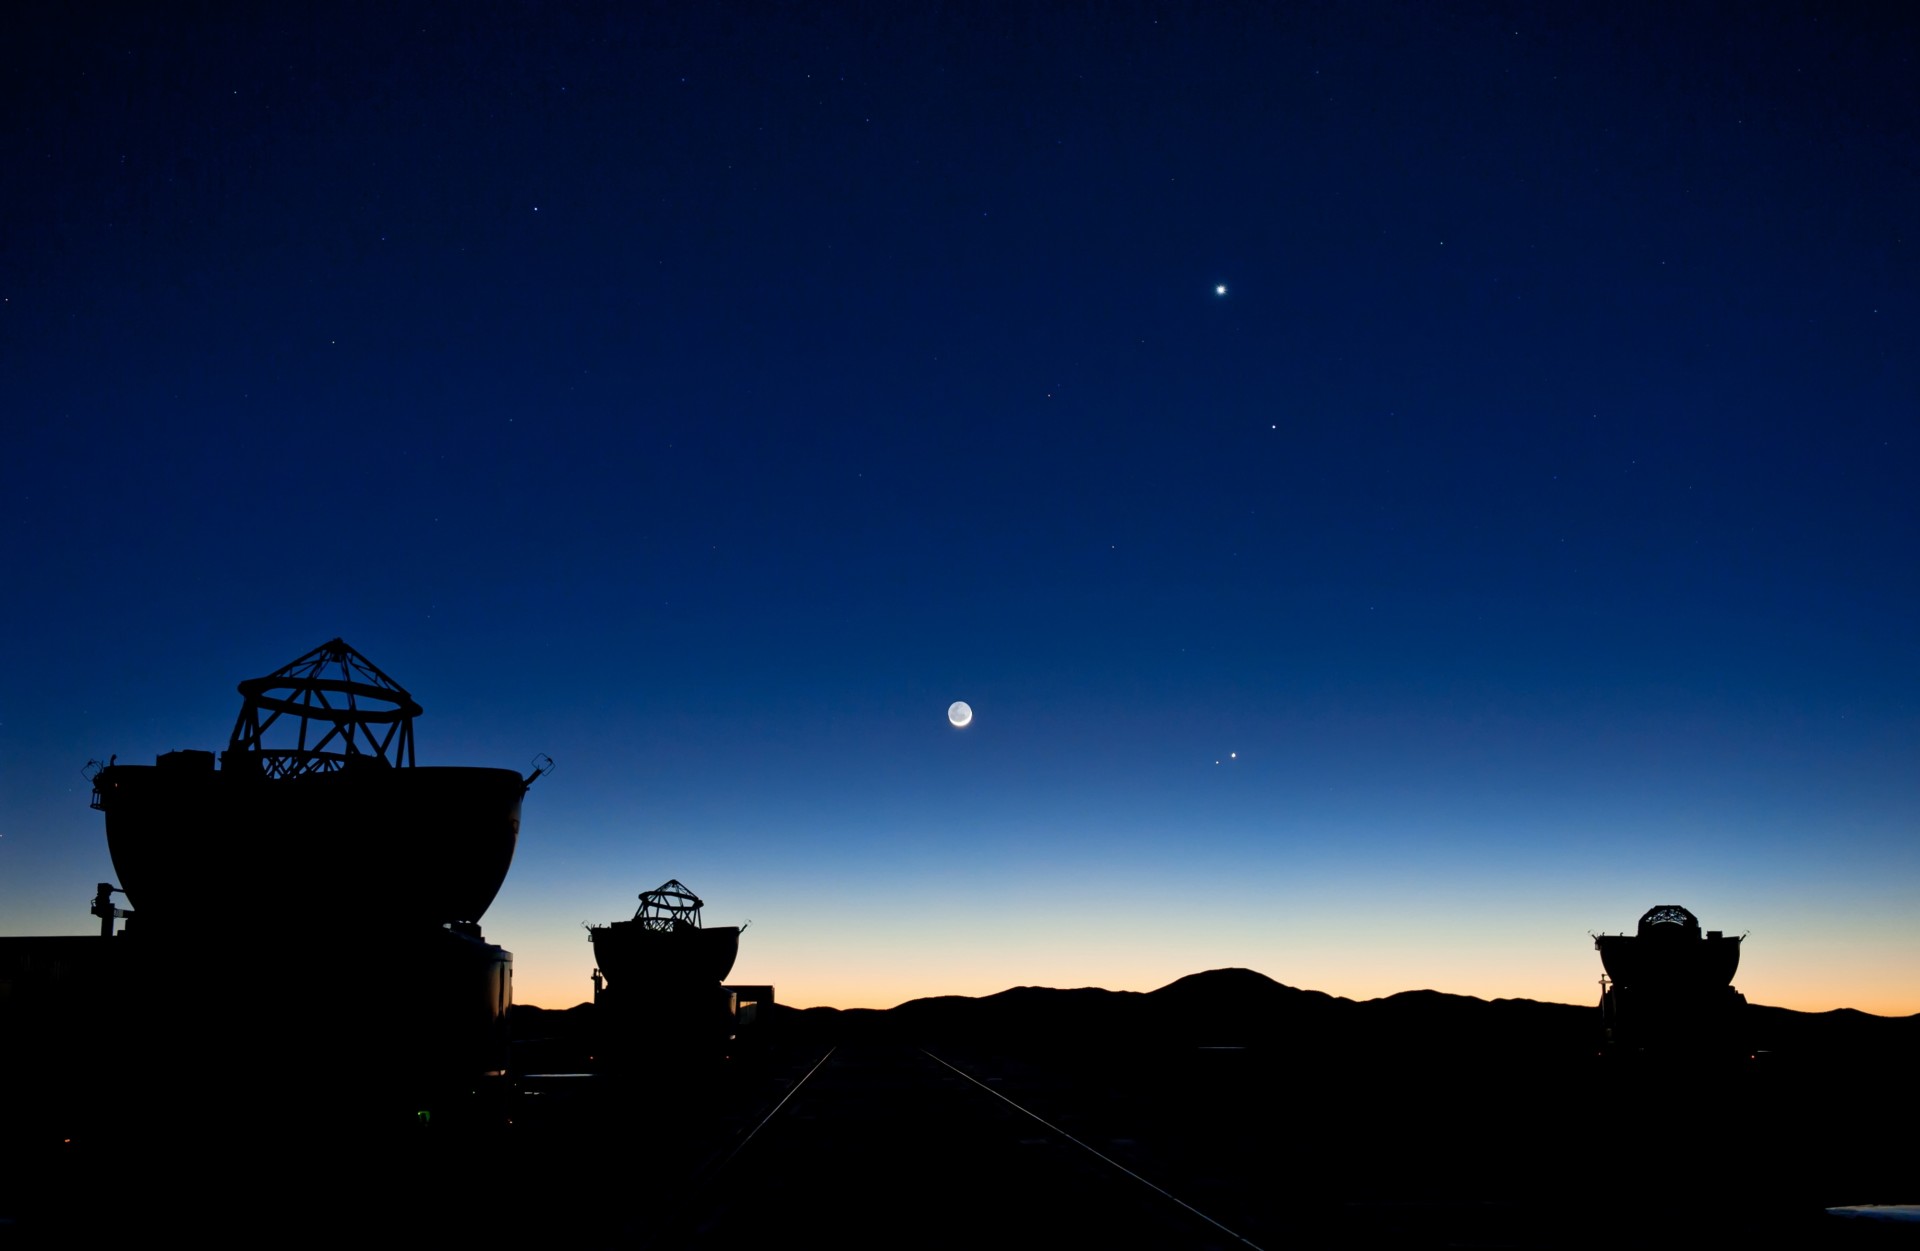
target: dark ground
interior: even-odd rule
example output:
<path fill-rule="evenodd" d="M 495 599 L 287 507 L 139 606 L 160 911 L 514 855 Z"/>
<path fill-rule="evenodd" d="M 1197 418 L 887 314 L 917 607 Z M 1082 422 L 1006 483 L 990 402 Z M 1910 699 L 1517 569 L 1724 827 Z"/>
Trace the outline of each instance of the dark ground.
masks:
<path fill-rule="evenodd" d="M 1866 1045 L 1857 1020 L 1845 1052 L 1823 1051 L 1803 1020 L 1799 1050 L 1675 1065 L 1594 1054 L 1588 1010 L 1413 996 L 1370 1013 L 1230 971 L 1162 997 L 1020 990 L 986 1000 L 925 1001 L 886 1013 L 782 1012 L 754 1046 L 725 1061 L 638 1064 L 629 1080 L 533 1074 L 584 1072 L 592 1012 L 519 1011 L 519 1078 L 445 1103 L 429 1123 L 316 1080 L 302 1086 L 232 1062 L 164 1076 L 164 1088 L 122 1108 L 8 1074 L 21 1115 L 9 1118 L 0 1244 L 60 1247 L 97 1236 L 334 1242 L 358 1234 L 585 1247 L 735 1247 L 803 1237 L 841 1247 L 953 1244 L 1199 1247 L 1252 1245 L 1629 1246 L 1679 1238 L 1795 1246 L 1920 1245 L 1920 1230 L 1844 1223 L 1823 1213 L 1830 1205 L 1913 1201 L 1916 1153 L 1902 1114 L 1905 1033 Z M 1216 1222 L 1212 1225 L 1113 1167 L 1122 1165 Z M 798 1093 L 742 1148 L 749 1132 L 797 1085 Z"/>

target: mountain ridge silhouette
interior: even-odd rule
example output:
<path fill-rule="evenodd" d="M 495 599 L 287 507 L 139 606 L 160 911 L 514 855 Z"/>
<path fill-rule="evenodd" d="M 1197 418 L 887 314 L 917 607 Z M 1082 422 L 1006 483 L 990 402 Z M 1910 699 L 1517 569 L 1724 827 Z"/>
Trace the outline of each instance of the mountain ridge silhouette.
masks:
<path fill-rule="evenodd" d="M 1422 988 L 1361 1001 L 1292 986 L 1252 969 L 1228 967 L 1191 973 L 1150 991 L 1020 985 L 982 996 L 938 995 L 909 999 L 889 1009 L 773 1006 L 772 1025 L 811 1033 L 880 1032 L 935 1038 L 1058 1040 L 1116 1037 L 1147 1043 L 1376 1054 L 1402 1050 L 1413 1040 L 1423 1051 L 1564 1054 L 1590 1053 L 1602 1039 L 1599 1008 L 1514 997 L 1489 999 Z M 1920 1014 L 1887 1018 L 1849 1008 L 1813 1013 L 1753 1004 L 1746 1010 L 1746 1032 L 1753 1048 L 1809 1055 L 1891 1056 L 1920 1048 Z M 515 1005 L 515 1034 L 523 1037 L 583 1024 L 591 1017 L 591 1004 L 566 1009 Z"/>

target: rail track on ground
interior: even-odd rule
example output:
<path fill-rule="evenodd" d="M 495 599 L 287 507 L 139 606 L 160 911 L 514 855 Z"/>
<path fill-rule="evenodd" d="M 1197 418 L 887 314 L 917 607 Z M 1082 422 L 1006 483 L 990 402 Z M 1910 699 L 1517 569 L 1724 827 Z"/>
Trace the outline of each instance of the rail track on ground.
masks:
<path fill-rule="evenodd" d="M 650 1247 L 761 1247 L 800 1235 L 822 1236 L 841 1248 L 981 1243 L 1007 1247 L 1082 1245 L 1259 1250 L 1256 1243 L 1121 1161 L 1107 1143 L 1091 1143 L 1008 1094 L 997 1075 L 975 1071 L 916 1045 L 862 1041 L 828 1048 L 714 1156 L 688 1188 L 676 1220 L 639 1233 Z"/>

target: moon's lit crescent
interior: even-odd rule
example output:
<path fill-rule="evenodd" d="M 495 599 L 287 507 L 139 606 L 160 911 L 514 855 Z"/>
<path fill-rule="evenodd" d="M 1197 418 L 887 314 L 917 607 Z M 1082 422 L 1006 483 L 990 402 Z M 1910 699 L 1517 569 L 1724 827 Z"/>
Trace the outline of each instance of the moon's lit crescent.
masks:
<path fill-rule="evenodd" d="M 970 724 L 973 714 L 969 705 L 963 701 L 955 701 L 947 711 L 948 719 L 955 728 L 963 728 Z"/>

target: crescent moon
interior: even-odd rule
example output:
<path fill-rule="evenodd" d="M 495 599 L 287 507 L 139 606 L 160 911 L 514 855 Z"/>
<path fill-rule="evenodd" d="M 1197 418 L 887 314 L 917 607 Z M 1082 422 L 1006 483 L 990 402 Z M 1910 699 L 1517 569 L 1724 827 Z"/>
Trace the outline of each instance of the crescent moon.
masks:
<path fill-rule="evenodd" d="M 964 728 L 969 725 L 973 718 L 973 714 L 969 705 L 963 701 L 955 701 L 947 711 L 948 720 L 956 728 Z"/>

